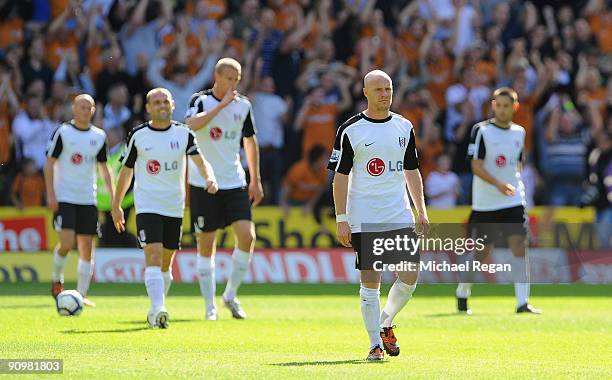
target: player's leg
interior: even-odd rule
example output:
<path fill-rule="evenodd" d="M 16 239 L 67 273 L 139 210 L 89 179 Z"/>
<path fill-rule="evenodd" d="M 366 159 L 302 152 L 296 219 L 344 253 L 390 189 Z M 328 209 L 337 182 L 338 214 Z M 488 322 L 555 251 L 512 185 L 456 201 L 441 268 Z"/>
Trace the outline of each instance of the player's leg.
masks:
<path fill-rule="evenodd" d="M 387 354 L 391 356 L 398 356 L 401 351 L 393 330 L 394 329 L 393 320 L 397 314 L 401 311 L 412 297 L 412 295 L 416 288 L 418 278 L 420 257 L 411 261 L 417 263 L 413 271 L 407 271 L 397 272 L 397 277 L 389 292 L 387 300 L 380 317 L 380 324 L 381 328 L 380 333 L 384 348 Z"/>
<path fill-rule="evenodd" d="M 164 283 L 164 294 L 166 298 L 167 296 L 173 279 L 172 274 L 172 266 L 173 260 L 176 250 L 172 249 L 168 249 L 164 248 L 163 251 L 161 270 Z"/>
<path fill-rule="evenodd" d="M 525 235 L 512 235 L 508 237 L 508 243 L 512 252 L 512 271 L 514 276 L 517 313 L 521 313 L 525 312 L 529 313 L 540 314 L 541 310 L 535 308 L 531 305 L 528 302 L 530 288 L 527 249 L 527 240 Z"/>
<path fill-rule="evenodd" d="M 87 298 L 87 295 L 93 273 L 94 257 L 94 250 L 93 235 L 87 235 L 79 234 L 76 236 L 77 242 L 77 246 L 79 254 L 79 259 L 77 269 L 78 278 L 77 287 L 78 292 L 83 296 L 84 304 L 87 306 L 95 307 L 95 303 Z"/>
<path fill-rule="evenodd" d="M 380 333 L 380 289 L 381 273 L 373 270 L 360 270 L 360 300 L 362 317 L 370 342 L 370 348 L 367 360 L 382 360 L 384 357 L 382 339 Z"/>
<path fill-rule="evenodd" d="M 174 256 L 177 250 L 181 248 L 182 230 L 183 218 L 166 217 L 162 217 L 163 223 L 163 234 L 162 238 L 163 242 L 163 249 L 161 271 L 164 284 L 164 296 L 167 297 L 170 287 L 172 279 L 172 265 Z"/>
<path fill-rule="evenodd" d="M 214 255 L 216 250 L 216 232 L 217 228 L 223 228 L 222 219 L 222 200 L 224 196 L 224 191 L 220 190 L 215 194 L 209 194 L 201 187 L 190 186 L 190 196 L 191 226 L 196 238 L 198 251 L 197 264 L 197 271 L 200 290 L 205 302 L 205 318 L 208 320 L 217 320 L 217 312 L 215 298 L 216 288 Z"/>
<path fill-rule="evenodd" d="M 76 205 L 78 223 L 75 227 L 75 231 L 77 239 L 77 246 L 79 253 L 79 259 L 77 269 L 78 276 L 77 289 L 82 295 L 86 306 L 90 306 L 94 307 L 95 303 L 88 299 L 87 295 L 93 273 L 94 259 L 94 236 L 99 234 L 98 211 L 94 205 Z"/>
<path fill-rule="evenodd" d="M 136 220 L 138 232 L 138 238 L 140 246 L 144 249 L 145 259 L 145 271 L 144 275 L 145 285 L 150 301 L 150 309 L 146 319 L 151 327 L 168 328 L 169 316 L 165 307 L 164 284 L 161 271 L 163 252 L 163 216 L 149 213 L 136 214 Z"/>
<path fill-rule="evenodd" d="M 232 255 L 232 269 L 225 289 L 223 295 L 223 300 L 225 304 L 231 311 L 234 318 L 241 319 L 245 319 L 246 315 L 239 302 L 236 297 L 239 287 L 247 272 L 254 246 L 255 240 L 255 228 L 253 223 L 249 220 L 238 220 L 232 224 L 236 239 L 235 248 Z"/>
<path fill-rule="evenodd" d="M 236 296 L 239 287 L 247 271 L 254 246 L 255 240 L 255 227 L 251 220 L 250 200 L 246 189 L 237 189 L 226 192 L 223 202 L 223 213 L 225 217 L 224 225 L 232 224 L 236 239 L 235 247 L 232 256 L 232 270 L 222 297 L 225 305 L 229 308 L 234 318 L 241 319 L 246 318 L 246 314 Z"/>
<path fill-rule="evenodd" d="M 75 238 L 76 210 L 74 205 L 60 202 L 58 211 L 54 217 L 54 227 L 59 236 L 59 242 L 54 249 L 53 256 L 52 287 L 52 296 L 55 297 L 64 290 L 63 284 L 64 282 L 64 270 L 67 256 L 69 252 L 74 246 Z"/>
<path fill-rule="evenodd" d="M 215 270 L 215 263 L 214 256 L 216 249 L 216 231 L 214 231 L 200 232 L 196 234 L 198 250 L 197 267 L 198 278 L 202 297 L 204 298 L 206 311 L 205 316 L 207 320 L 217 320 L 217 312 L 215 298 L 216 289 Z"/>
<path fill-rule="evenodd" d="M 145 270 L 145 284 L 151 304 L 147 319 L 151 327 L 168 328 L 169 317 L 165 307 L 164 284 L 161 269 L 163 253 L 163 245 L 160 241 L 159 243 L 147 243 L 144 248 L 146 269 Z"/>
<path fill-rule="evenodd" d="M 457 310 L 461 313 L 469 315 L 473 314 L 468 305 L 468 299 L 471 295 L 471 289 L 475 274 L 473 270 L 473 261 L 483 262 L 487 259 L 494 248 L 494 237 L 496 234 L 495 228 L 492 228 L 487 224 L 493 220 L 495 216 L 490 212 L 471 211 L 468 223 L 469 227 L 469 236 L 474 239 L 484 239 L 485 243 L 483 250 L 470 252 L 458 257 L 458 263 L 463 263 L 467 265 L 468 270 L 464 272 L 460 272 L 460 282 L 456 290 L 457 306 Z"/>

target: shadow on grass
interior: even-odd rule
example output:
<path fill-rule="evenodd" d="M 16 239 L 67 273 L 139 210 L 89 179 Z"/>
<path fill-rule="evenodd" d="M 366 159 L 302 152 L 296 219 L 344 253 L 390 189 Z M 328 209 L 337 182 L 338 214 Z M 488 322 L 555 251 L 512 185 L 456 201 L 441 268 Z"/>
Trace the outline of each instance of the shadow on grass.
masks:
<path fill-rule="evenodd" d="M 0 305 L 1 310 L 2 309 L 32 309 L 51 308 L 55 308 L 55 305 L 52 303 L 48 303 L 44 304 L 34 304 L 32 305 L 22 304 L 4 305 Z"/>
<path fill-rule="evenodd" d="M 61 333 L 66 334 L 85 334 L 108 333 L 126 333 L 145 330 L 149 330 L 149 327 L 136 327 L 138 328 L 121 329 L 117 329 L 95 330 L 68 330 L 60 331 Z M 144 324 L 144 322 L 140 322 L 140 324 Z"/>
<path fill-rule="evenodd" d="M 362 359 L 354 359 L 350 360 L 326 361 L 314 361 L 296 362 L 278 363 L 274 363 L 268 364 L 272 366 L 287 367 L 317 366 L 339 365 L 348 364 L 379 364 L 386 363 L 386 360 L 378 361 L 369 361 Z"/>
<path fill-rule="evenodd" d="M 440 313 L 430 314 L 426 314 L 425 317 L 436 318 L 456 317 L 461 318 L 470 318 L 486 316 L 491 316 L 488 314 L 481 314 L 483 313 L 467 315 L 464 313 L 460 313 L 455 311 L 455 312 Z"/>
<path fill-rule="evenodd" d="M 205 322 L 204 319 L 170 319 L 170 323 L 172 324 L 177 323 L 184 323 L 201 322 Z M 132 320 L 128 321 L 121 321 L 117 323 L 128 325 L 141 325 L 147 322 L 143 322 L 143 320 Z"/>

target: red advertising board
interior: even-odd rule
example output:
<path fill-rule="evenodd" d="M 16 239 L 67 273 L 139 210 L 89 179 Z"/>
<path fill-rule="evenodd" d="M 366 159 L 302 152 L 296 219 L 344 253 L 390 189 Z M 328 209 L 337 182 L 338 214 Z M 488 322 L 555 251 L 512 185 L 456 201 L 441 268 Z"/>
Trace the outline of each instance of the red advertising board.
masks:
<path fill-rule="evenodd" d="M 0 245 L 3 251 L 38 251 L 48 249 L 46 222 L 44 216 L 33 216 L 29 217 L 24 217 L 2 218 L 0 221 Z"/>

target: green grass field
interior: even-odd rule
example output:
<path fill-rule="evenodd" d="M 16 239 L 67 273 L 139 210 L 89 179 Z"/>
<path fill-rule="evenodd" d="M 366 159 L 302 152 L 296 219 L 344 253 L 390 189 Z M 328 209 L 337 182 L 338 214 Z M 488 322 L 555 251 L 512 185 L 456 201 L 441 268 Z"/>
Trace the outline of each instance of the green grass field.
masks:
<path fill-rule="evenodd" d="M 120 378 L 133 377 L 164 378 L 173 377 L 252 379 L 273 378 L 359 379 L 386 378 L 548 378 L 612 378 L 612 286 L 563 285 L 532 286 L 532 303 L 545 311 L 541 316 L 515 314 L 512 286 L 476 285 L 471 300 L 474 316 L 457 315 L 454 311 L 454 285 L 419 285 L 413 299 L 396 319 L 401 355 L 378 364 L 364 361 L 369 345 L 361 318 L 357 285 L 258 285 L 242 286 L 240 297 L 249 319 L 245 321 L 232 320 L 228 311 L 220 307 L 220 320 L 213 322 L 203 320 L 203 304 L 197 285 L 173 284 L 167 304 L 172 321 L 169 330 L 148 329 L 145 320 L 148 304 L 144 285 L 92 284 L 91 298 L 99 304 L 96 309 L 86 309 L 80 317 L 60 317 L 56 312 L 46 284 L 23 285 L 1 284 L 0 289 L 0 305 L 4 322 L 0 328 L 0 358 L 64 358 L 64 375 L 73 378 Z"/>

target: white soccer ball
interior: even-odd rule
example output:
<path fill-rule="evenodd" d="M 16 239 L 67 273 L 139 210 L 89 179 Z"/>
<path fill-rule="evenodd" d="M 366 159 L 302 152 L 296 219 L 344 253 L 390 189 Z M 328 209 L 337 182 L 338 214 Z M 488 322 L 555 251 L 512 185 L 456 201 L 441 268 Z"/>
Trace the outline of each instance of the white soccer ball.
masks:
<path fill-rule="evenodd" d="M 56 299 L 57 310 L 60 315 L 65 316 L 76 316 L 81 314 L 83 310 L 84 304 L 82 295 L 78 291 L 74 290 L 65 290 L 58 295 Z"/>

